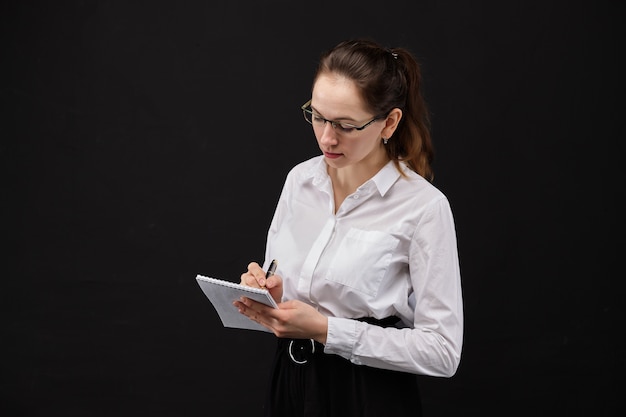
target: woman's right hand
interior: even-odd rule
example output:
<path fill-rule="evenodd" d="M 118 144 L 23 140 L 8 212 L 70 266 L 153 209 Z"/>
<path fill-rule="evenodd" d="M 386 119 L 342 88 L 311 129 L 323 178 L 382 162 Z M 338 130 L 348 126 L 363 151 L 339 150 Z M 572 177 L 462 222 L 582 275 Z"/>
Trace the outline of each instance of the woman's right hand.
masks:
<path fill-rule="evenodd" d="M 247 266 L 247 271 L 241 275 L 241 284 L 257 288 L 266 288 L 270 293 L 276 302 L 278 303 L 282 302 L 283 286 L 282 278 L 278 275 L 275 274 L 266 279 L 266 273 L 257 262 L 252 262 Z"/>

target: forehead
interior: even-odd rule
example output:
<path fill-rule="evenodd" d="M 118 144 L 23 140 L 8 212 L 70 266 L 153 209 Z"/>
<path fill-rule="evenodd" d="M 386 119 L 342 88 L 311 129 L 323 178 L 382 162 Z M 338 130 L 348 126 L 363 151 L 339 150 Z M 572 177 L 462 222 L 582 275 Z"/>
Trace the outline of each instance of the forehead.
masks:
<path fill-rule="evenodd" d="M 319 75 L 314 84 L 312 92 L 312 107 L 327 117 L 340 117 L 349 116 L 358 117 L 368 114 L 366 107 L 359 90 L 356 85 L 351 79 L 332 73 Z"/>

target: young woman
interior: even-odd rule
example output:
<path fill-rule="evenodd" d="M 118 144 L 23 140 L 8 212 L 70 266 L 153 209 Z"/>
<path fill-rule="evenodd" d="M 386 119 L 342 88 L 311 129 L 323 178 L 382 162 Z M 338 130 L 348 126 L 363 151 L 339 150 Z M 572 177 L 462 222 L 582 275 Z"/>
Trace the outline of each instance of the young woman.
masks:
<path fill-rule="evenodd" d="M 288 174 L 268 233 L 264 268 L 274 259 L 278 260 L 277 272 L 267 278 L 264 269 L 253 261 L 240 279 L 244 285 L 267 288 L 281 307 L 275 310 L 245 298 L 235 302 L 241 313 L 264 326 L 279 338 L 266 409 L 267 416 L 421 416 L 417 374 L 451 378 L 460 363 L 463 335 L 462 292 L 454 220 L 446 196 L 432 185 L 432 149 L 428 111 L 421 92 L 420 65 L 406 48 L 387 48 L 367 39 L 346 40 L 322 55 L 313 83 L 311 99 L 302 108 L 306 120 L 311 124 L 322 154 L 297 165 Z"/>

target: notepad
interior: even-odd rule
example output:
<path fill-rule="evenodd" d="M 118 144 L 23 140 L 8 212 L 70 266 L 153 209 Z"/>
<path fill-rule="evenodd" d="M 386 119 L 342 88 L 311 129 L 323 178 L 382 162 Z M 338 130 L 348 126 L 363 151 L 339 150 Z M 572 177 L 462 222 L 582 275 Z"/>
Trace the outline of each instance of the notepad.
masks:
<path fill-rule="evenodd" d="M 222 322 L 224 327 L 264 331 L 268 332 L 269 330 L 258 323 L 241 314 L 233 304 L 233 302 L 243 296 L 247 297 L 278 309 L 278 306 L 272 297 L 266 289 L 255 288 L 220 279 L 197 275 L 196 279 L 200 287 L 215 309 L 219 316 Z"/>

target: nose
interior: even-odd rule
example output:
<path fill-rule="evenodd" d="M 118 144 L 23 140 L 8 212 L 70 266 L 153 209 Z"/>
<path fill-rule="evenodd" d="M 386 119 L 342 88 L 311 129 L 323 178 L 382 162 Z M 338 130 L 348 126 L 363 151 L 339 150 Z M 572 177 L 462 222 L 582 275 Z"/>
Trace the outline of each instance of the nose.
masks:
<path fill-rule="evenodd" d="M 320 143 L 327 145 L 335 145 L 337 142 L 337 138 L 335 129 L 331 122 L 324 122 L 323 129 L 320 136 Z"/>

